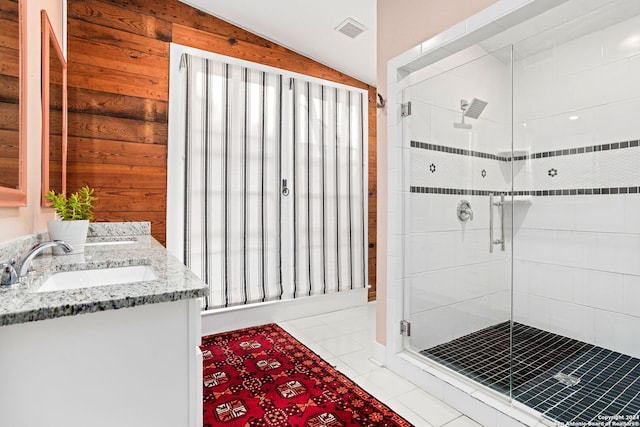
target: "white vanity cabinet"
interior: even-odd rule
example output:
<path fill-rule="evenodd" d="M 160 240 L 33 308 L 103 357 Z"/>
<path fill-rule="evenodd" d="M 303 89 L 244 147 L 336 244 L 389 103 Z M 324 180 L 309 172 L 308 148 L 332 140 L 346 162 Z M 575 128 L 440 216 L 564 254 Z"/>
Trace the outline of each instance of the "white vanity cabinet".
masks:
<path fill-rule="evenodd" d="M 33 271 L 20 283 L 0 288 L 0 427 L 202 427 L 202 360 L 199 348 L 201 337 L 201 298 L 208 294 L 208 286 L 151 237 L 149 223 L 93 223 L 89 229 L 89 241 L 83 253 L 61 256 L 41 254 L 32 262 Z M 150 277 L 119 276 L 118 282 L 108 284 L 86 283 L 86 277 L 103 277 L 105 270 L 142 265 L 155 273 Z M 0 260 L 14 258 L 38 242 L 46 240 L 46 236 L 33 235 L 0 246 Z M 67 272 L 87 273 L 65 276 L 60 287 L 44 289 L 48 278 Z"/>
<path fill-rule="evenodd" d="M 76 427 L 97 426 L 122 427 L 163 427 L 202 426 L 202 415 L 200 337 L 200 303 L 198 299 L 183 299 L 176 301 L 151 304 L 16 324 L 0 327 L 0 426 L 11 427 Z"/>

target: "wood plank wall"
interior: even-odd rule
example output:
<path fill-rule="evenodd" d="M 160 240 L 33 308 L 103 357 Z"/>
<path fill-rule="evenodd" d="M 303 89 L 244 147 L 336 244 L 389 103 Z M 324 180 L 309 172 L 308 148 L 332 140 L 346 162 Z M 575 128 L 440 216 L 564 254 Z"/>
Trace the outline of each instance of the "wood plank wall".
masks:
<path fill-rule="evenodd" d="M 169 43 L 173 42 L 369 90 L 369 264 L 370 300 L 375 299 L 376 267 L 376 90 L 371 86 L 175 0 L 68 0 L 68 168 L 67 187 L 71 192 L 84 185 L 94 186 L 99 197 L 96 208 L 96 221 L 151 221 L 153 236 L 164 244 L 166 240 L 167 149 L 169 73 Z"/>

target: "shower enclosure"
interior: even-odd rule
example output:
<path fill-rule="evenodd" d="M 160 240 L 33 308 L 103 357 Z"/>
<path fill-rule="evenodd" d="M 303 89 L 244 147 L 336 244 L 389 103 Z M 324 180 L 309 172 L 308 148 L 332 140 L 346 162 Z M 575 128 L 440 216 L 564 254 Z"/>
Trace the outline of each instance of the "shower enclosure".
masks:
<path fill-rule="evenodd" d="M 475 42 L 441 60 L 422 65 L 402 92 L 402 232 L 402 310 L 404 351 L 495 397 L 565 425 L 602 425 L 617 420 L 640 426 L 640 188 L 640 144 L 640 1 L 567 1 L 508 29 Z"/>

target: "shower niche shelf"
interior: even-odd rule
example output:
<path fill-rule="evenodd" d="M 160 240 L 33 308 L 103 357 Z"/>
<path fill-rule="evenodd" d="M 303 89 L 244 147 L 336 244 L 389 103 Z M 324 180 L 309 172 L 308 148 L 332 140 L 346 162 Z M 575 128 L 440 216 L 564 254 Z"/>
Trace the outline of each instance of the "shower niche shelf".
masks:
<path fill-rule="evenodd" d="M 513 198 L 509 197 L 505 197 L 505 204 L 509 205 L 530 204 L 531 204 L 533 200 L 532 196 L 513 196 Z"/>
<path fill-rule="evenodd" d="M 530 174 L 530 168 L 524 166 L 530 163 L 531 148 L 523 148 L 511 150 L 510 148 L 497 149 L 498 156 L 504 158 L 508 159 L 525 157 L 525 160 L 518 160 L 514 162 L 500 162 L 504 170 L 508 170 L 512 167 L 513 178 L 515 183 L 519 183 L 515 186 L 520 189 L 528 187 L 531 181 Z M 530 195 L 519 195 L 511 197 L 505 197 L 505 205 L 530 205 L 533 201 L 533 197 Z"/>
<path fill-rule="evenodd" d="M 532 151 L 528 148 L 523 148 L 525 149 L 514 149 L 513 151 L 510 149 L 498 149 L 496 154 L 500 157 L 516 157 L 529 156 L 531 152 Z"/>

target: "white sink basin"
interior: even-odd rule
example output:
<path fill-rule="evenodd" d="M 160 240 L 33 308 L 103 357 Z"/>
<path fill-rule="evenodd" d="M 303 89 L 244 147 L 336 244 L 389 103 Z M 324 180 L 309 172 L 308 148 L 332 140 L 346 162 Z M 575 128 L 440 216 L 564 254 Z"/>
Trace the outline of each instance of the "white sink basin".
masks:
<path fill-rule="evenodd" d="M 136 266 L 129 266 L 73 271 L 52 273 L 35 292 L 43 292 L 85 288 L 123 283 L 129 283 L 153 280 L 158 279 L 152 267 L 148 265 L 138 265 Z"/>

